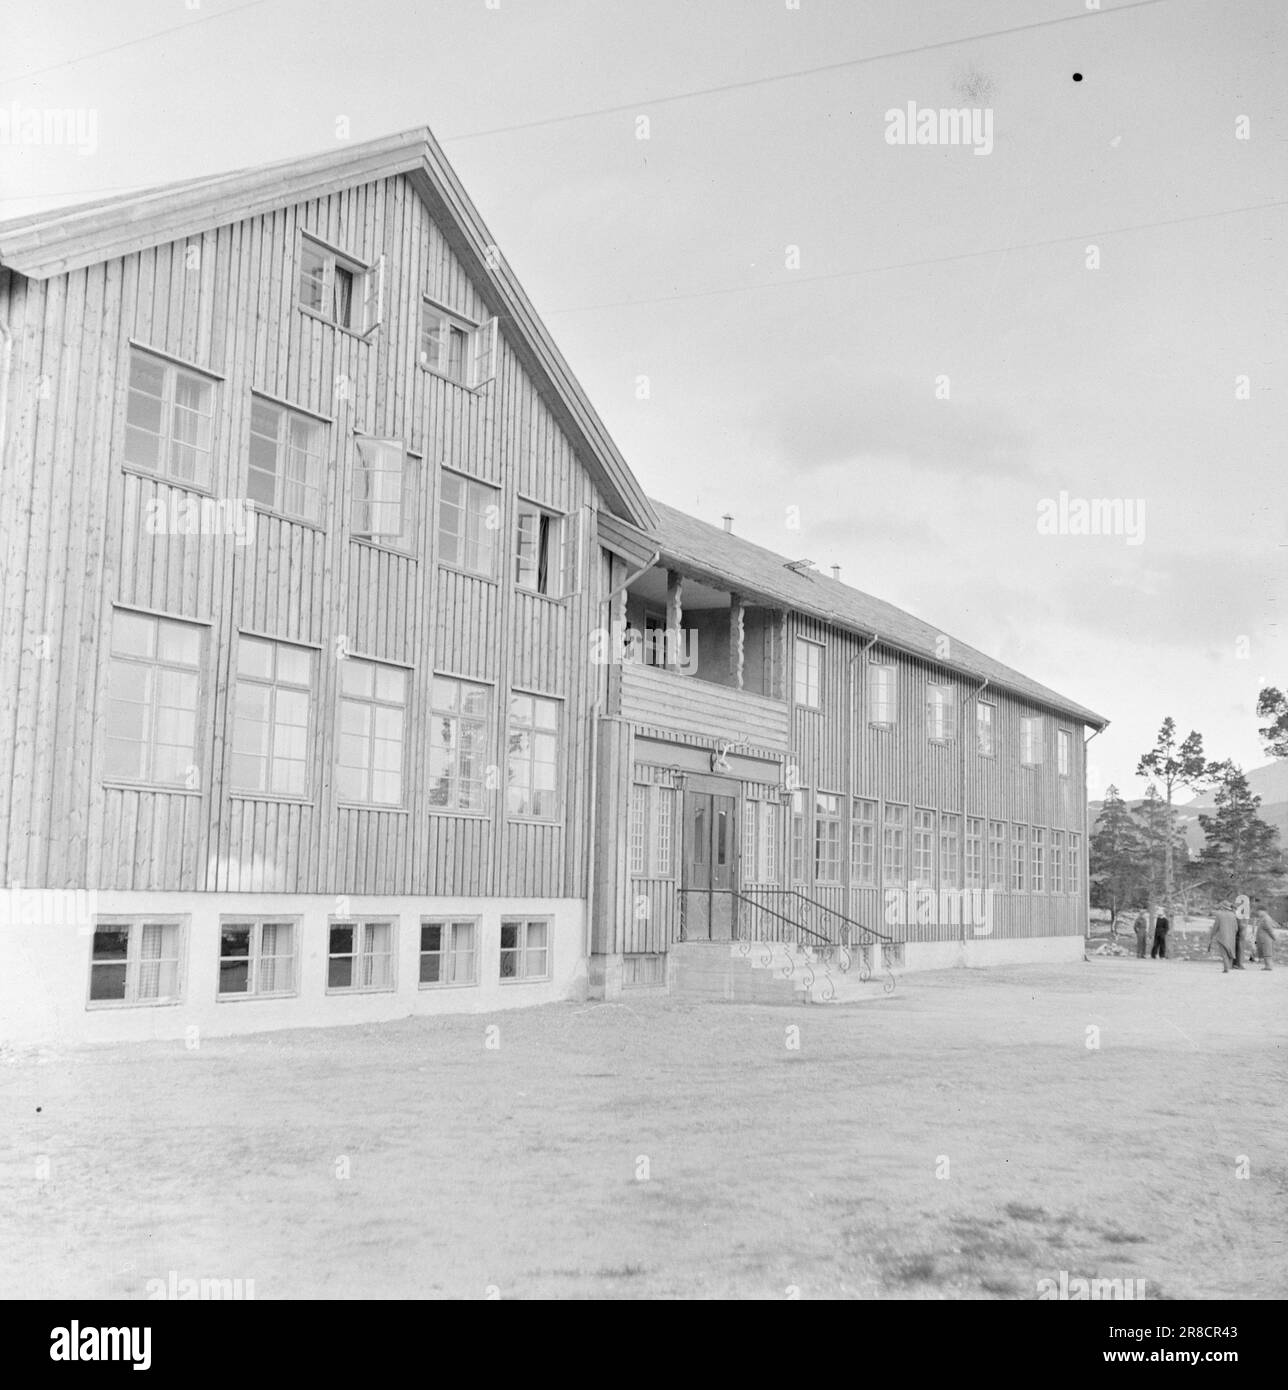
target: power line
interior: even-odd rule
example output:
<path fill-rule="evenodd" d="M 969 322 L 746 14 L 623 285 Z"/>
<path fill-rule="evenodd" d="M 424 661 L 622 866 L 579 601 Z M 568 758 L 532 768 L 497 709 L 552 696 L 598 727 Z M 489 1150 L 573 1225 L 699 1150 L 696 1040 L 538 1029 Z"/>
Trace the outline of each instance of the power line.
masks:
<path fill-rule="evenodd" d="M 96 58 L 114 53 L 169 34 L 188 30 L 270 2 L 270 0 L 246 0 L 246 2 L 230 9 L 217 12 L 122 42 L 103 49 L 93 51 L 40 68 L 30 69 L 17 73 L 0 75 L 0 81 L 17 81 L 41 75 Z"/>
<path fill-rule="evenodd" d="M 1170 3 L 1170 0 L 1132 0 L 1109 10 L 1084 12 L 863 57 L 850 59 L 637 101 L 441 137 L 443 143 L 453 143 L 631 111 L 638 112 L 675 102 L 736 91 L 943 49 L 1028 31 Z"/>
<path fill-rule="evenodd" d="M 556 315 L 643 306 L 766 290 L 774 290 L 906 269 L 932 266 L 1014 251 L 1046 248 L 1078 241 L 1087 241 L 1144 230 L 1158 229 L 1252 212 L 1288 206 L 1288 198 L 1255 205 L 1196 214 L 1176 218 L 1042 240 L 956 253 L 950 255 L 807 276 L 794 276 L 790 279 L 749 285 L 736 285 L 641 299 L 623 300 L 544 311 L 542 316 L 548 318 Z"/>

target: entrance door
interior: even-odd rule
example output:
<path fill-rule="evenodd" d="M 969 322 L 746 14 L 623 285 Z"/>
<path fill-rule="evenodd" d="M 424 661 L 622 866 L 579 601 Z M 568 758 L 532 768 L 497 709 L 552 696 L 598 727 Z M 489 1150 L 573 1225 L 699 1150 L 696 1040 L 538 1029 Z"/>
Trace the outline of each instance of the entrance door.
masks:
<path fill-rule="evenodd" d="M 735 889 L 736 801 L 735 796 L 685 789 L 685 809 L 683 877 L 686 940 L 732 940 L 735 908 L 731 890 Z"/>

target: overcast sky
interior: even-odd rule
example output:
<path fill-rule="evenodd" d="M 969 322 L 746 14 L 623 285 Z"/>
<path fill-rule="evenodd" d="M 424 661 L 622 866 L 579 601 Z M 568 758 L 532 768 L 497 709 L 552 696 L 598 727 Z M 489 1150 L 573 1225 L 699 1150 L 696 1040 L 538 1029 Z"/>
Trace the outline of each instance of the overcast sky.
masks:
<path fill-rule="evenodd" d="M 95 119 L 95 149 L 0 145 L 0 214 L 333 148 L 345 129 L 353 142 L 428 123 L 648 493 L 715 522 L 731 511 L 738 533 L 796 558 L 809 558 L 1108 716 L 1112 727 L 1091 745 L 1091 796 L 1113 780 L 1127 796 L 1144 793 L 1133 768 L 1166 713 L 1204 733 L 1210 755 L 1262 764 L 1253 706 L 1260 683 L 1288 684 L 1284 605 L 1288 547 L 1288 270 L 1284 205 L 1288 195 L 1284 0 L 1101 0 L 920 0 L 570 0 L 69 0 L 42 6 L 0 0 L 0 107 L 82 109 Z M 991 110 L 991 147 L 889 143 L 887 110 Z M 1060 497 L 1129 501 L 1138 536 L 1040 533 L 1039 508 Z"/>

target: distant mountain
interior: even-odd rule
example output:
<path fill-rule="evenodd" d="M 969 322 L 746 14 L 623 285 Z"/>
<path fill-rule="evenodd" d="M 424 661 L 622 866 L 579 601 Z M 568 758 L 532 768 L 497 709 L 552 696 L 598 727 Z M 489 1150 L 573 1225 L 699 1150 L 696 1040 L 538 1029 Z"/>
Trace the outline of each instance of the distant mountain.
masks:
<path fill-rule="evenodd" d="M 1262 820 L 1278 828 L 1282 847 L 1288 848 L 1288 760 L 1280 760 L 1245 772 L 1250 791 L 1263 799 L 1258 814 Z M 1213 794 L 1210 788 L 1185 804 L 1177 804 L 1174 808 L 1191 854 L 1196 856 L 1201 850 L 1205 839 L 1198 817 L 1200 813 L 1210 814 L 1215 810 Z M 1089 802 L 1089 822 L 1093 830 L 1103 806 L 1103 800 Z M 1143 805 L 1144 797 L 1128 802 L 1134 810 Z"/>

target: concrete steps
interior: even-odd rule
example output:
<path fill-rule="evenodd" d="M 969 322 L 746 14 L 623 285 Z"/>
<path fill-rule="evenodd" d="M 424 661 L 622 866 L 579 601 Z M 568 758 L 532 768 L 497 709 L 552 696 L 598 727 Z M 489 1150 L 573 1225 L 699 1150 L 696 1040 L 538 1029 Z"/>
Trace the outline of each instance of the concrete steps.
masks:
<path fill-rule="evenodd" d="M 861 979 L 859 951 L 823 953 L 813 948 L 777 942 L 745 942 L 723 943 L 693 942 L 673 945 L 669 960 L 669 986 L 675 994 L 732 1002 L 836 1004 L 865 1002 L 890 997 L 892 976 L 884 971 L 867 980 Z"/>

